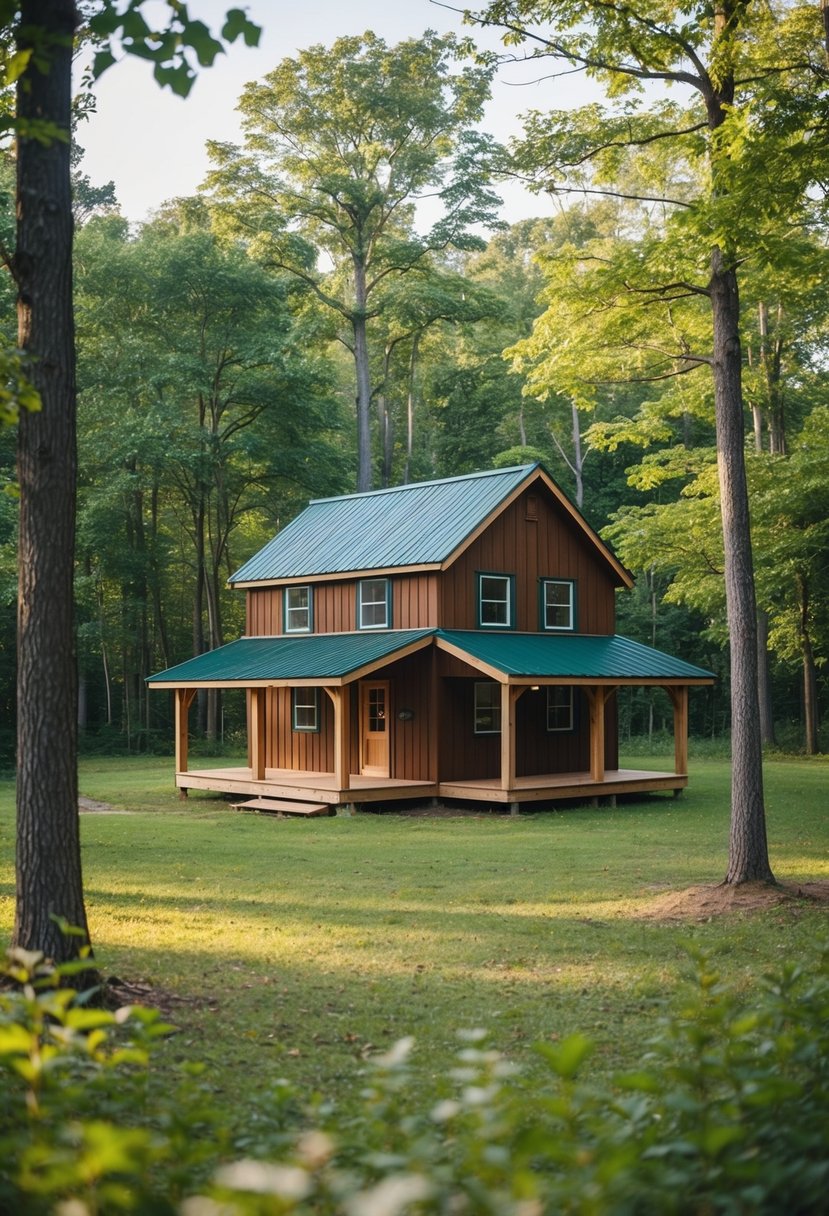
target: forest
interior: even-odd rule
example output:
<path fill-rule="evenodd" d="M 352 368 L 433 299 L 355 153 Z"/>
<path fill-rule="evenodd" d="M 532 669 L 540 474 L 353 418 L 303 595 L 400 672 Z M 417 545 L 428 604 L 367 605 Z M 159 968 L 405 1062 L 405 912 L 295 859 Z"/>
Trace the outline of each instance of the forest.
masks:
<path fill-rule="evenodd" d="M 728 637 L 717 458 L 708 261 L 713 240 L 739 265 L 739 352 L 756 592 L 761 719 L 764 744 L 815 754 L 829 698 L 829 272 L 826 103 L 809 92 L 826 48 L 808 23 L 818 8 L 785 6 L 747 25 L 740 53 L 754 68 L 745 118 L 712 157 L 694 90 L 631 94 L 619 105 L 528 115 L 524 136 L 501 148 L 480 127 L 497 61 L 453 37 L 430 33 L 392 47 L 371 33 L 307 49 L 244 90 L 242 144 L 211 144 L 211 171 L 197 196 L 171 200 L 139 226 L 122 218 L 113 187 L 74 173 L 75 248 L 74 287 L 78 375 L 78 505 L 75 577 L 80 749 L 113 753 L 170 751 L 171 705 L 145 689 L 147 675 L 239 636 L 244 627 L 242 597 L 226 589 L 227 577 L 310 499 L 539 460 L 636 576 L 636 589 L 618 600 L 618 631 L 717 672 L 717 685 L 692 699 L 691 732 L 698 739 L 726 740 L 730 731 Z M 0 766 L 13 764 L 17 555 L 15 427 L 0 433 Z M 207 750 L 242 746 L 245 706 L 214 691 L 198 705 L 198 732 Z M 631 690 L 619 707 L 623 738 L 659 733 L 669 715 L 648 690 Z M 544 217 L 507 225 L 500 219 L 499 183 L 517 175 L 534 185 Z M 4 248 L 14 245 L 13 164 L 8 154 L 1 236 Z M 2 286 L 4 330 L 14 345 L 15 287 L 9 275 Z M 771 44 L 803 65 L 782 79 L 770 64 Z M 491 12 L 509 26 L 527 5 L 494 4 Z"/>

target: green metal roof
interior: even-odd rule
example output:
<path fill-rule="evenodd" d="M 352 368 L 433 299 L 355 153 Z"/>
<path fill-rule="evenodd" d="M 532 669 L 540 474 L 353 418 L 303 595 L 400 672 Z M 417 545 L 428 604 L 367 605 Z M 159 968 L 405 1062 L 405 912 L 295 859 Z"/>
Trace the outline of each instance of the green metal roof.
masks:
<path fill-rule="evenodd" d="M 471 656 L 508 676 L 523 676 L 543 678 L 561 678 L 710 680 L 714 678 L 711 672 L 619 635 L 565 635 L 439 630 L 436 635 Z"/>
<path fill-rule="evenodd" d="M 243 686 L 262 681 L 324 680 L 340 678 L 384 658 L 392 660 L 395 653 L 433 634 L 433 629 L 319 635 L 243 638 L 191 659 L 148 678 L 148 685 L 179 686 L 233 682 Z"/>
<path fill-rule="evenodd" d="M 435 481 L 419 483 L 366 493 L 315 500 L 230 578 L 231 584 L 278 580 L 442 563 L 538 466 L 524 465 Z"/>
<path fill-rule="evenodd" d="M 527 634 L 425 629 L 259 638 L 244 638 L 149 677 L 150 686 L 180 686 L 237 683 L 242 687 L 255 683 L 298 680 L 319 682 L 346 677 L 386 658 L 391 663 L 397 653 L 412 645 L 435 637 L 505 676 L 531 678 L 708 681 L 714 678 L 711 672 L 621 636 Z"/>

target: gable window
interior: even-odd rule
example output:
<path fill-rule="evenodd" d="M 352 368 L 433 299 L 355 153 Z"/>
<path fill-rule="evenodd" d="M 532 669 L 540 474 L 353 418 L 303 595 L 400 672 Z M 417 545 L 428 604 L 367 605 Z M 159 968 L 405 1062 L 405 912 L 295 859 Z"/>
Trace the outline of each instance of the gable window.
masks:
<path fill-rule="evenodd" d="M 358 584 L 357 593 L 357 629 L 378 629 L 391 627 L 391 597 L 390 580 L 386 578 L 360 580 Z"/>
<path fill-rule="evenodd" d="M 312 609 L 313 603 L 312 588 L 308 586 L 291 586 L 284 589 L 284 632 L 289 633 L 300 633 L 311 632 L 313 616 Z"/>
<path fill-rule="evenodd" d="M 319 689 L 315 687 L 300 687 L 292 689 L 292 729 L 297 732 L 319 732 Z"/>
<path fill-rule="evenodd" d="M 512 628 L 514 619 L 514 577 L 506 575 L 479 573 L 478 578 L 478 619 L 480 627 Z"/>
<path fill-rule="evenodd" d="M 491 681 L 476 682 L 474 686 L 474 734 L 499 734 L 501 730 L 501 689 L 498 683 Z"/>
<path fill-rule="evenodd" d="M 542 579 L 541 584 L 541 623 L 544 630 L 574 631 L 575 627 L 575 583 L 569 580 Z"/>
<path fill-rule="evenodd" d="M 574 699 L 572 686 L 555 685 L 547 687 L 547 732 L 565 732 L 574 730 Z"/>

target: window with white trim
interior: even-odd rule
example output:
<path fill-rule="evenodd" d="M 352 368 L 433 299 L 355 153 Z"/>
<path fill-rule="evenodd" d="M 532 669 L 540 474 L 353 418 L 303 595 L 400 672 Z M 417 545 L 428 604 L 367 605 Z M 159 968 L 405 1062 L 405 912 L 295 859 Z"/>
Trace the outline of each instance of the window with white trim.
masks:
<path fill-rule="evenodd" d="M 475 682 L 474 689 L 474 733 L 479 735 L 484 734 L 499 734 L 501 730 L 501 689 L 499 684 L 493 681 Z"/>
<path fill-rule="evenodd" d="M 284 632 L 289 633 L 297 633 L 312 632 L 312 620 L 313 590 L 310 585 L 286 587 L 284 591 Z"/>
<path fill-rule="evenodd" d="M 566 732 L 574 730 L 574 693 L 573 686 L 553 685 L 547 687 L 547 704 L 546 711 L 548 732 Z"/>
<path fill-rule="evenodd" d="M 358 583 L 357 596 L 357 629 L 378 629 L 391 627 L 390 593 L 390 580 L 387 578 L 363 579 Z"/>
<path fill-rule="evenodd" d="M 543 579 L 541 585 L 541 616 L 543 629 L 550 630 L 573 631 L 575 627 L 575 583 L 570 580 Z"/>
<path fill-rule="evenodd" d="M 514 579 L 508 575 L 478 573 L 478 619 L 480 627 L 490 627 L 511 628 L 513 624 Z"/>
<path fill-rule="evenodd" d="M 292 690 L 292 729 L 296 732 L 319 732 L 319 689 L 315 687 L 297 687 Z"/>

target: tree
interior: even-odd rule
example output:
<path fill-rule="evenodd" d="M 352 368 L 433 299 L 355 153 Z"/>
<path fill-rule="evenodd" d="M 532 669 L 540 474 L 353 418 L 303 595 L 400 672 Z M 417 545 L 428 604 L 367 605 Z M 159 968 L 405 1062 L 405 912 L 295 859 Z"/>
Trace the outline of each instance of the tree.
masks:
<path fill-rule="evenodd" d="M 480 64 L 452 72 L 452 64 L 463 48 L 454 38 L 430 32 L 392 47 L 373 34 L 337 39 L 329 49 L 318 44 L 283 62 L 260 83 L 248 84 L 239 103 L 246 135 L 245 149 L 213 143 L 211 149 L 216 168 L 207 181 L 232 232 L 244 235 L 253 254 L 275 269 L 292 273 L 307 283 L 338 320 L 338 336 L 354 358 L 358 446 L 357 490 L 371 489 L 371 323 L 383 312 L 387 282 L 428 269 L 429 255 L 448 249 L 483 247 L 472 226 L 493 225 L 499 201 L 487 186 L 495 145 L 475 128 L 489 94 L 492 65 Z M 439 215 L 424 234 L 415 229 L 415 206 L 426 198 Z"/>
<path fill-rule="evenodd" d="M 75 957 L 89 938 L 81 874 L 76 761 L 77 680 L 74 643 L 73 580 L 76 471 L 75 359 L 72 293 L 71 68 L 78 13 L 72 0 L 3 0 L 3 30 L 14 28 L 15 50 L 6 34 L 5 83 L 16 83 L 16 113 L 5 125 L 17 132 L 17 234 L 11 269 L 18 291 L 18 341 L 39 406 L 21 411 L 18 427 L 18 479 L 20 498 L 18 628 L 18 721 L 16 899 L 13 944 L 63 961 Z M 141 14 L 142 0 L 132 0 L 121 11 L 112 0 L 104 0 L 94 8 L 90 25 L 99 38 L 122 40 L 123 50 L 154 60 L 157 79 L 185 94 L 193 75 L 190 53 L 201 63 L 209 63 L 223 47 L 201 22 L 192 22 L 184 4 L 170 2 L 168 28 L 154 34 Z M 229 13 L 222 36 L 254 38 L 255 31 L 240 11 Z M 114 49 L 108 45 L 95 56 L 98 73 L 114 60 Z M 80 935 L 70 937 L 60 929 L 68 922 Z"/>
<path fill-rule="evenodd" d="M 508 42 L 538 48 L 530 55 L 551 58 L 597 78 L 619 104 L 531 118 L 518 159 L 553 189 L 579 188 L 600 193 L 630 194 L 618 177 L 629 149 L 647 149 L 657 166 L 673 148 L 680 159 L 698 167 L 696 192 L 689 197 L 681 180 L 674 191 L 636 191 L 636 195 L 670 212 L 663 224 L 690 256 L 670 277 L 658 280 L 647 262 L 618 287 L 643 302 L 700 299 L 710 307 L 710 348 L 661 351 L 660 375 L 684 373 L 699 365 L 709 368 L 713 382 L 724 553 L 724 574 L 731 645 L 732 744 L 731 828 L 726 883 L 773 879 L 766 840 L 757 680 L 756 609 L 745 468 L 738 270 L 747 255 L 770 258 L 791 224 L 806 217 L 808 189 L 821 183 L 827 136 L 826 73 L 822 21 L 817 7 L 752 8 L 745 0 L 717 0 L 713 8 L 702 3 L 680 13 L 662 0 L 625 4 L 602 0 L 495 0 L 479 19 L 506 29 Z M 690 104 L 653 100 L 641 87 L 649 82 L 675 85 L 691 97 Z"/>

